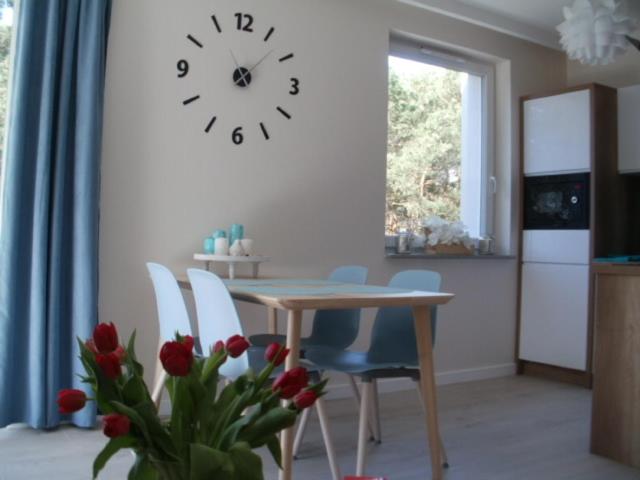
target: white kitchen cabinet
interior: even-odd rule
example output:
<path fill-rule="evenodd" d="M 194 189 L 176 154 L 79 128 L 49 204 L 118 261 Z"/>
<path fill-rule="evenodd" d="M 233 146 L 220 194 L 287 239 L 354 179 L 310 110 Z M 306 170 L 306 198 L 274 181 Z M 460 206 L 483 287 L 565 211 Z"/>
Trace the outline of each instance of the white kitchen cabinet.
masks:
<path fill-rule="evenodd" d="M 558 263 L 563 264 L 588 264 L 591 257 L 590 250 L 590 230 L 525 230 L 523 233 L 523 247 L 522 258 L 524 262 Z"/>
<path fill-rule="evenodd" d="M 640 85 L 618 89 L 618 140 L 619 146 L 618 161 L 618 165 L 620 173 L 640 173 Z"/>
<path fill-rule="evenodd" d="M 569 265 L 534 263 L 524 263 L 522 271 L 520 349 L 520 359 L 577 370 L 585 371 L 587 366 L 589 265 Z"/>
<path fill-rule="evenodd" d="M 590 171 L 591 153 L 591 94 L 589 90 L 581 90 L 573 92 L 524 101 L 524 136 L 524 175 L 535 175 Z"/>

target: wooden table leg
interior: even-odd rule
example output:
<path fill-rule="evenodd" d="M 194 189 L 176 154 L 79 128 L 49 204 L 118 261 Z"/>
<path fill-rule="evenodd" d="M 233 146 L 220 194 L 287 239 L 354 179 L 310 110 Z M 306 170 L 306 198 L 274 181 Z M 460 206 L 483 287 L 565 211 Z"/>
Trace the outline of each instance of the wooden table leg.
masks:
<path fill-rule="evenodd" d="M 268 311 L 268 333 L 271 334 L 277 334 L 278 332 L 278 312 L 276 308 L 269 308 Z"/>
<path fill-rule="evenodd" d="M 420 381 L 426 414 L 426 425 L 428 434 L 432 474 L 432 480 L 442 480 L 443 472 L 441 458 L 440 437 L 438 424 L 436 391 L 433 356 L 431 323 L 430 306 L 418 306 L 413 308 L 415 328 L 420 370 Z"/>
<path fill-rule="evenodd" d="M 286 360 L 285 369 L 289 370 L 298 366 L 299 362 L 302 315 L 302 311 L 288 310 L 287 339 L 286 345 L 290 352 Z M 279 480 L 292 480 L 293 446 L 294 446 L 295 426 L 283 431 L 281 435 L 282 465 L 282 469 L 279 475 Z"/>

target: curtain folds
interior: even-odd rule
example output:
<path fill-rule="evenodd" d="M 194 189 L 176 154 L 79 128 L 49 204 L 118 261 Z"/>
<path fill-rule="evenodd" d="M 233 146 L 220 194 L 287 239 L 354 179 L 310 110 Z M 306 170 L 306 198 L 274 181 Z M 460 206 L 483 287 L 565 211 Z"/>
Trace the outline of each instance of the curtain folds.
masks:
<path fill-rule="evenodd" d="M 86 388 L 77 377 L 83 372 L 75 337 L 88 338 L 97 322 L 99 183 L 105 61 L 111 0 L 22 0 L 19 10 L 5 170 L 4 198 L 0 229 L 0 427 L 14 423 L 25 423 L 35 428 L 53 428 L 63 420 L 57 410 L 56 397 L 60 388 Z M 95 412 L 87 408 L 68 419 L 78 426 L 91 427 L 95 422 Z"/>

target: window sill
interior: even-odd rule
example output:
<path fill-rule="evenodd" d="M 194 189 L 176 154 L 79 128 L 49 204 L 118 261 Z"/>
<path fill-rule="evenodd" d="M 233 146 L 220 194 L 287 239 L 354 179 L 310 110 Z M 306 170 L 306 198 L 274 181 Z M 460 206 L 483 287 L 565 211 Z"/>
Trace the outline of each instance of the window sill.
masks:
<path fill-rule="evenodd" d="M 398 259 L 407 260 L 413 259 L 420 260 L 496 260 L 515 260 L 517 256 L 513 255 L 502 254 L 484 255 L 441 255 L 427 254 L 420 252 L 416 252 L 405 254 L 399 254 L 392 251 L 385 251 L 385 258 L 394 260 Z"/>

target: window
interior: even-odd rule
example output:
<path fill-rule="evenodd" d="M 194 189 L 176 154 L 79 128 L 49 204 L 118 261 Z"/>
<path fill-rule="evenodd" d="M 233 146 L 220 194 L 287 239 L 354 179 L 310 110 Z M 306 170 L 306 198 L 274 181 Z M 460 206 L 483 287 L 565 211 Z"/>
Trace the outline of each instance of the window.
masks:
<path fill-rule="evenodd" d="M 450 221 L 463 221 L 473 238 L 490 234 L 492 229 L 493 166 L 492 162 L 493 134 L 493 69 L 489 66 L 403 41 L 393 41 L 389 57 L 389 100 L 386 209 L 386 235 L 395 235 L 401 228 L 421 233 L 421 224 L 425 218 L 436 215 Z"/>
<path fill-rule="evenodd" d="M 2 189 L 3 165 L 6 141 L 6 131 L 9 90 L 9 84 L 11 61 L 11 49 L 13 34 L 14 16 L 14 0 L 0 0 L 0 202 L 2 198 Z"/>

